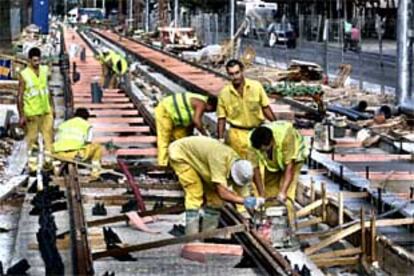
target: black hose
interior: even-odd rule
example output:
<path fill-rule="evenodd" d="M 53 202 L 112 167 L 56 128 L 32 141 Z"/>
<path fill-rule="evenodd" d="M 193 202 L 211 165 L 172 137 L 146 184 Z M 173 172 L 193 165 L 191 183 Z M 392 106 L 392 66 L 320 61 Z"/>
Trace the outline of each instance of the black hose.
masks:
<path fill-rule="evenodd" d="M 328 111 L 346 116 L 348 118 L 354 121 L 361 120 L 371 119 L 372 117 L 372 115 L 359 112 L 349 108 L 344 107 L 337 105 L 329 105 L 327 109 Z"/>

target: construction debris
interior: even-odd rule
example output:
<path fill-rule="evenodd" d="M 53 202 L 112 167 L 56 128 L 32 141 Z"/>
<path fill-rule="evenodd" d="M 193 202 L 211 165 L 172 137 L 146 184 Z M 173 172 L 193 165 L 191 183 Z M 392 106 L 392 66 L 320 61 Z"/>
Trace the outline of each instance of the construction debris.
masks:
<path fill-rule="evenodd" d="M 344 87 L 346 81 L 350 75 L 352 71 L 352 66 L 349 64 L 341 64 L 339 67 L 339 71 L 331 87 L 336 88 L 340 88 Z"/>

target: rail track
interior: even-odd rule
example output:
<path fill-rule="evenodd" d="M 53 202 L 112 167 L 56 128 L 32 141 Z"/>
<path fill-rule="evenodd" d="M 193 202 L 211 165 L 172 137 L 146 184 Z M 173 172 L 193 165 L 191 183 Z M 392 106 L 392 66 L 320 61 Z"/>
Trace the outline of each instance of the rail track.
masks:
<path fill-rule="evenodd" d="M 366 149 L 353 137 L 337 139 L 334 152 L 329 154 L 320 154 L 313 149 L 306 174 L 301 182 L 302 191 L 306 196 L 300 196 L 302 205 L 309 203 L 309 199 L 306 195 L 312 189 L 322 191 L 322 182 L 326 183 L 327 194 L 335 195 L 332 205 L 336 206 L 345 204 L 349 212 L 349 220 L 359 217 L 362 207 L 368 215 L 373 211 L 378 217 L 412 218 L 414 214 L 414 205 L 412 201 L 414 194 L 413 188 L 414 184 L 414 167 L 411 153 L 407 152 L 407 147 L 411 142 L 403 139 L 381 136 L 380 146 Z M 202 93 L 213 95 L 217 94 L 217 90 L 200 84 L 204 84 L 213 79 L 216 83 L 220 78 L 220 86 L 227 81 L 226 77 L 205 68 L 171 55 L 129 38 L 120 39 L 118 35 L 108 31 L 95 30 L 91 31 L 101 38 L 115 45 L 144 63 L 152 66 L 176 82 L 180 83 L 184 88 Z M 398 248 L 403 250 L 413 260 L 413 237 L 410 227 L 401 226 L 394 232 L 389 229 L 379 229 L 378 234 L 383 240 L 387 239 Z M 294 109 L 309 111 L 305 106 L 288 100 L 288 104 L 293 104 Z M 272 108 L 276 113 L 278 110 L 278 102 L 272 104 Z M 411 261 L 404 266 L 409 267 L 414 263 Z M 339 202 L 347 192 L 349 196 Z M 331 225 L 337 225 L 339 221 L 335 220 Z M 316 183 L 316 188 L 311 188 L 312 183 Z M 200 77 L 200 69 L 205 73 Z M 309 133 L 309 130 L 303 130 L 302 133 Z M 380 243 L 378 247 L 387 247 Z M 333 209 L 339 212 L 338 208 Z"/>
<path fill-rule="evenodd" d="M 104 43 L 122 50 L 141 64 L 137 67 L 141 77 L 155 85 L 159 85 L 164 92 L 169 92 L 165 79 L 185 89 L 215 96 L 226 81 L 225 76 L 128 38 L 123 38 L 109 31 L 95 30 L 85 33 L 78 33 L 70 29 L 63 29 L 63 50 L 65 54 L 75 45 L 81 49 L 85 49 L 85 60 L 78 55 L 64 58 L 61 66 L 65 84 L 64 96 L 66 109 L 72 110 L 78 107 L 88 108 L 93 117 L 89 119 L 94 128 L 94 141 L 101 143 L 112 142 L 121 147 L 114 153 L 105 152 L 104 161 L 115 160 L 120 171 L 126 175 L 127 181 L 123 184 L 107 183 L 88 183 L 88 179 L 82 176 L 82 168 L 70 165 L 63 179 L 58 178 L 53 181 L 65 188 L 68 205 L 68 214 L 57 220 L 58 236 L 68 242 L 68 252 L 60 250 L 64 262 L 74 274 L 84 275 L 139 274 L 236 274 L 305 275 L 308 267 L 314 276 L 321 272 L 313 263 L 325 269 L 333 265 L 356 264 L 367 257 L 370 262 L 379 261 L 385 271 L 393 271 L 392 266 L 399 266 L 401 272 L 414 264 L 413 250 L 414 240 L 409 227 L 399 226 L 413 224 L 412 189 L 397 191 L 389 187 L 399 185 L 381 186 L 387 181 L 391 180 L 398 184 L 412 179 L 409 154 L 397 151 L 392 155 L 380 148 L 364 149 L 352 138 L 337 140 L 335 154 L 323 154 L 313 151 L 298 188 L 298 203 L 305 207 L 297 212 L 302 212 L 297 224 L 299 236 L 303 244 L 307 244 L 309 238 L 319 238 L 321 243 L 309 243 L 307 248 L 311 261 L 304 262 L 308 266 L 294 269 L 295 256 L 282 254 L 263 241 L 252 227 L 245 225 L 238 213 L 230 206 L 224 207 L 219 231 L 190 237 L 173 238 L 166 232 L 183 222 L 182 192 L 173 174 L 168 171 L 159 171 L 154 164 L 156 153 L 155 125 L 151 110 L 151 103 L 144 98 L 148 93 L 136 86 L 104 91 L 102 103 L 92 103 L 90 89 L 91 84 L 101 73 L 100 64 L 95 60 L 91 38 L 100 39 Z M 241 258 L 212 259 L 205 264 L 194 263 L 179 257 L 181 253 L 180 243 L 213 237 L 218 233 L 232 235 L 233 243 L 241 245 L 245 254 L 254 263 L 244 268 L 234 268 Z M 315 254 L 319 249 L 346 238 L 353 246 L 348 254 L 328 262 Z M 158 218 L 157 224 L 147 224 L 151 233 L 138 232 L 124 223 L 130 220 L 127 210 L 135 210 L 139 217 Z M 383 225 L 387 231 L 370 228 L 365 232 L 366 225 L 354 227 L 361 215 L 362 221 L 369 220 L 371 225 Z M 394 165 L 392 175 L 384 173 L 385 162 L 396 161 L 404 163 L 403 170 Z M 97 204 L 105 204 L 107 215 L 98 219 L 91 212 Z M 385 221 L 370 215 L 373 210 L 377 216 L 391 211 L 393 221 Z M 329 225 L 333 231 L 309 231 L 310 227 L 319 228 L 319 224 Z M 109 227 L 120 240 L 114 243 L 114 236 L 108 235 Z M 79 81 L 73 82 L 74 71 L 80 74 Z M 273 110 L 277 113 L 280 103 L 273 103 Z M 374 179 L 381 189 L 371 187 Z M 386 262 L 390 255 L 394 257 L 393 262 Z M 390 224 L 395 225 L 391 234 L 389 230 Z M 164 76 L 153 74 L 154 69 Z M 214 119 L 209 120 L 214 129 Z M 352 232 L 346 236 L 342 231 Z M 303 133 L 313 133 L 307 129 Z"/>
<path fill-rule="evenodd" d="M 93 202 L 106 202 L 110 204 L 116 201 L 126 203 L 128 199 L 136 201 L 139 215 L 158 215 L 182 212 L 182 199 L 178 197 L 171 202 L 165 203 L 167 207 L 148 212 L 149 205 L 154 204 L 150 199 L 159 201 L 162 197 L 164 202 L 168 202 L 168 198 L 156 193 L 151 195 L 146 194 L 145 187 L 151 187 L 147 191 L 160 189 L 157 185 L 144 183 L 137 183 L 136 178 L 129 170 L 128 159 L 132 158 L 135 162 L 141 159 L 146 160 L 156 155 L 153 118 L 144 105 L 132 91 L 110 90 L 104 90 L 103 103 L 95 104 L 91 103 L 90 84 L 96 76 L 100 75 L 100 66 L 94 59 L 94 54 L 87 40 L 79 34 L 66 29 L 65 34 L 65 42 L 68 49 L 70 43 L 75 43 L 85 49 L 86 59 L 74 58 L 70 59 L 71 68 L 80 74 L 80 80 L 72 84 L 70 93 L 74 109 L 78 107 L 84 107 L 89 109 L 93 117 L 91 121 L 95 131 L 95 141 L 102 143 L 111 141 L 122 147 L 115 154 L 120 168 L 127 178 L 127 185 L 119 187 L 110 186 L 108 190 L 125 190 L 126 186 L 131 190 L 133 195 L 105 195 L 93 197 Z M 87 189 L 99 188 L 101 192 L 105 190 L 105 186 L 86 184 L 78 177 L 78 170 L 71 165 L 65 178 L 68 188 L 71 218 L 73 270 L 81 274 L 90 275 L 97 272 L 93 267 L 100 267 L 100 259 L 110 256 L 120 258 L 127 256 L 131 253 L 169 245 L 179 244 L 185 241 L 195 241 L 197 237 L 170 238 L 118 248 L 109 248 L 108 242 L 106 250 L 96 251 L 90 243 L 91 232 L 98 227 L 113 223 L 127 220 L 126 215 L 119 215 L 100 220 L 87 220 L 88 203 L 83 200 L 91 197 Z M 278 275 L 298 275 L 282 255 L 266 244 L 262 242 L 254 230 L 245 226 L 239 218 L 235 217 L 235 210 L 229 206 L 228 212 L 234 213 L 226 216 L 225 227 L 221 230 L 216 230 L 220 233 L 228 228 L 231 234 L 232 228 L 242 227 L 243 231 L 238 230 L 236 236 L 247 236 L 248 238 L 238 240 L 245 250 L 246 254 L 256 262 L 258 268 L 252 269 L 239 269 L 240 272 L 252 273 L 256 270 Z M 194 79 L 187 68 L 182 70 L 175 68 L 174 72 L 186 73 L 187 79 L 182 82 L 193 83 L 193 87 L 198 87 L 200 92 L 206 92 L 205 88 L 212 94 L 216 94 L 221 84 L 216 82 L 223 79 L 218 77 L 212 82 L 202 80 L 199 76 L 205 72 L 197 68 Z M 152 172 L 162 174 L 156 176 L 157 180 L 166 181 L 170 183 L 176 183 L 167 172 Z M 221 264 L 206 269 L 225 273 L 232 270 L 231 267 Z M 141 170 L 151 175 L 153 166 L 142 165 Z M 212 237 L 212 233 L 199 234 L 198 239 Z M 182 270 L 192 269 L 193 265 L 181 266 Z M 181 263 L 177 260 L 176 264 L 171 262 L 170 266 L 175 267 Z M 137 52 L 146 53 L 143 49 L 135 47 Z M 179 62 L 168 63 L 168 67 Z M 161 189 L 167 189 L 166 185 L 161 185 Z M 68 73 L 73 76 L 73 71 Z M 114 268 L 115 273 L 119 272 Z M 138 262 L 138 266 L 143 265 Z"/>

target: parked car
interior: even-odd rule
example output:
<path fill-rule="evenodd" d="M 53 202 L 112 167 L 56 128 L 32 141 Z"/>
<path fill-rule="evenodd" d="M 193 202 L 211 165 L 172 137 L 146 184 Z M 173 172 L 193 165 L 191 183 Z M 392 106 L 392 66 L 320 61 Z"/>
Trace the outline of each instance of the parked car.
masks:
<path fill-rule="evenodd" d="M 288 48 L 295 48 L 296 46 L 296 39 L 297 37 L 295 32 L 294 29 L 290 23 L 273 23 L 268 27 L 267 34 L 268 32 L 266 46 L 273 47 L 277 44 L 286 44 Z"/>

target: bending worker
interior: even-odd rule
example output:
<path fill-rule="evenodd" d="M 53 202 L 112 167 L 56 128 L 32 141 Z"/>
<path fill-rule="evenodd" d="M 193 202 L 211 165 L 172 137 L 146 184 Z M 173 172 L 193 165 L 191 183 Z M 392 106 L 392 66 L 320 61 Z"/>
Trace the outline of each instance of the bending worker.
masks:
<path fill-rule="evenodd" d="M 35 47 L 28 51 L 29 65 L 21 71 L 19 79 L 18 102 L 19 122 L 21 127 L 26 127 L 26 139 L 28 146 L 29 156 L 29 160 L 28 164 L 30 172 L 35 172 L 37 160 L 34 151 L 36 147 L 39 133 L 43 136 L 45 153 L 51 153 L 53 140 L 53 123 L 54 119 L 53 112 L 53 99 L 48 89 L 48 84 L 49 68 L 45 65 L 40 65 L 41 57 L 41 50 Z M 51 162 L 50 158 L 46 155 L 45 160 L 46 166 L 49 166 Z"/>
<path fill-rule="evenodd" d="M 293 202 L 295 198 L 297 183 L 300 171 L 308 155 L 308 148 L 302 135 L 293 127 L 292 123 L 284 121 L 279 121 L 263 125 L 253 130 L 250 137 L 251 149 L 253 155 L 250 159 L 255 167 L 260 169 L 255 170 L 255 179 L 261 182 L 264 180 L 265 198 L 272 198 L 277 197 L 278 201 L 287 205 L 290 222 L 293 222 Z"/>
<path fill-rule="evenodd" d="M 193 126 L 203 135 L 207 135 L 207 131 L 203 128 L 202 119 L 204 112 L 212 112 L 216 110 L 217 104 L 217 98 L 213 97 L 208 97 L 193 93 L 188 92 L 184 93 L 179 93 L 168 96 L 162 100 L 155 109 L 155 115 L 157 134 L 158 162 L 159 166 L 168 166 L 168 145 L 173 141 L 193 134 Z"/>
<path fill-rule="evenodd" d="M 96 58 L 99 62 L 101 66 L 101 70 L 100 85 L 103 87 L 105 87 L 106 76 L 108 75 L 108 71 L 111 69 L 107 66 L 106 62 L 107 58 L 109 61 L 110 50 L 107 48 L 103 47 L 103 48 L 98 49 L 97 53 Z M 109 86 L 109 81 L 111 80 L 108 80 L 108 84 Z"/>
<path fill-rule="evenodd" d="M 203 196 L 205 199 L 205 211 L 202 222 L 202 227 L 201 231 L 211 230 L 216 228 L 218 224 L 219 214 L 219 210 L 223 205 L 223 200 L 234 203 L 243 204 L 247 208 L 257 208 L 264 204 L 264 198 L 247 197 L 243 198 L 229 189 L 234 186 L 245 186 L 250 184 L 253 176 L 253 169 L 251 163 L 246 160 L 241 160 L 235 151 L 229 147 L 212 138 L 201 136 L 193 136 L 180 139 L 172 143 L 169 147 L 170 164 L 177 175 L 185 193 L 186 225 L 186 234 L 193 234 L 199 232 L 199 221 L 200 217 L 199 212 L 203 204 Z"/>
<path fill-rule="evenodd" d="M 56 141 L 53 145 L 53 150 L 58 160 L 60 158 L 64 159 L 75 160 L 75 158 L 79 158 L 81 162 L 91 161 L 93 166 L 91 176 L 92 180 L 99 178 L 101 168 L 102 148 L 100 144 L 95 143 L 91 143 L 92 139 L 92 127 L 88 122 L 89 114 L 88 110 L 84 108 L 78 108 L 75 112 L 74 117 L 60 124 L 57 131 Z"/>
<path fill-rule="evenodd" d="M 118 54 L 117 55 L 115 60 L 113 60 L 113 65 L 112 69 L 114 73 L 113 77 L 115 78 L 113 82 L 112 83 L 112 88 L 119 88 L 120 84 L 123 83 L 125 84 L 128 80 L 127 78 L 128 74 L 128 62 L 122 55 Z"/>
<path fill-rule="evenodd" d="M 241 158 L 247 158 L 248 148 L 248 136 L 250 131 L 263 123 L 265 118 L 270 121 L 274 121 L 275 117 L 269 105 L 270 103 L 262 85 L 258 82 L 244 77 L 243 71 L 244 65 L 238 60 L 234 60 L 227 61 L 226 69 L 232 83 L 227 84 L 221 91 L 218 98 L 217 115 L 218 119 L 217 130 L 219 140 L 224 142 L 226 122 L 228 122 L 230 126 L 227 136 L 227 144 L 235 150 L 239 154 Z M 263 196 L 263 187 L 257 187 L 261 196 Z M 255 179 L 255 184 L 258 185 Z"/>
<path fill-rule="evenodd" d="M 112 69 L 114 64 L 113 61 L 117 59 L 117 53 L 116 53 L 112 50 L 107 48 L 103 48 L 102 50 L 102 54 L 98 54 L 98 59 L 100 62 L 102 66 L 102 70 L 104 74 L 104 79 L 103 88 L 109 88 L 110 84 L 112 87 L 112 83 L 114 80 L 114 72 Z"/>
<path fill-rule="evenodd" d="M 128 63 L 125 58 L 121 55 L 111 50 L 106 49 L 104 53 L 104 57 L 103 61 L 106 67 L 106 72 L 104 84 L 103 88 L 109 88 L 113 89 L 118 87 L 118 86 L 124 79 L 127 74 L 128 70 Z"/>

